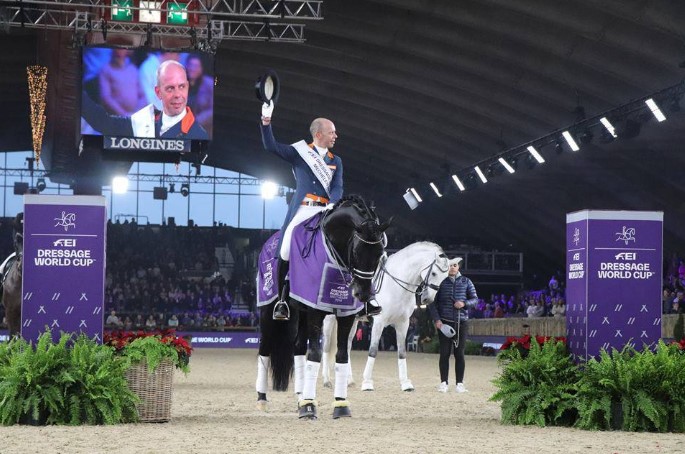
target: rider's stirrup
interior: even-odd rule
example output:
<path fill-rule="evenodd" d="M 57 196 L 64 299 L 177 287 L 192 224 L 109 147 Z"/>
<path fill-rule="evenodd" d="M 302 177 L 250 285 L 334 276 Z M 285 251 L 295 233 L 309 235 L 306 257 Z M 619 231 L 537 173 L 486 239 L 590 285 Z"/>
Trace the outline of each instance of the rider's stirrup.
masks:
<path fill-rule="evenodd" d="M 365 304 L 365 309 L 366 315 L 372 316 L 381 314 L 382 308 L 376 301 L 376 304 L 372 304 L 371 300 L 366 303 Z"/>
<path fill-rule="evenodd" d="M 284 301 L 277 301 L 274 307 L 273 314 L 273 320 L 281 320 L 288 321 L 290 318 L 290 312 L 288 304 Z"/>

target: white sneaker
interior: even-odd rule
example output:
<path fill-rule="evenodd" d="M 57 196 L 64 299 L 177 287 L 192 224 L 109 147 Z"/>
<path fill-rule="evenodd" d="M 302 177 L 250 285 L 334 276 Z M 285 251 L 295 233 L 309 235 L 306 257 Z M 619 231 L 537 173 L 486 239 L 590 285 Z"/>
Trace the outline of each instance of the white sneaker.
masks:
<path fill-rule="evenodd" d="M 438 391 L 444 393 L 448 392 L 448 386 L 447 382 L 441 382 L 439 386 L 438 387 Z"/>
<path fill-rule="evenodd" d="M 456 388 L 456 392 L 459 393 L 464 393 L 468 392 L 463 383 L 457 383 Z"/>

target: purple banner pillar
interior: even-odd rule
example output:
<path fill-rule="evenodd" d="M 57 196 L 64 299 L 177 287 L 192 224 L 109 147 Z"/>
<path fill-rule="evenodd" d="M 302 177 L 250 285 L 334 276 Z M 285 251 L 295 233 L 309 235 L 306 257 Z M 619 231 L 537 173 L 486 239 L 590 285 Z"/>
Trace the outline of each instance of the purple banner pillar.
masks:
<path fill-rule="evenodd" d="M 57 339 L 61 331 L 85 334 L 101 343 L 104 323 L 104 305 L 106 222 L 105 198 L 101 196 L 76 196 L 24 195 L 24 238 L 22 318 L 21 334 L 26 340 L 35 341 L 47 326 L 52 330 L 53 338 Z"/>
<path fill-rule="evenodd" d="M 577 360 L 585 361 L 598 355 L 601 350 L 620 349 L 630 342 L 639 349 L 644 344 L 652 344 L 661 338 L 661 311 L 663 212 L 619 211 L 584 210 L 567 214 L 566 248 L 567 252 L 567 282 L 566 289 L 567 311 L 567 336 L 571 352 Z"/>

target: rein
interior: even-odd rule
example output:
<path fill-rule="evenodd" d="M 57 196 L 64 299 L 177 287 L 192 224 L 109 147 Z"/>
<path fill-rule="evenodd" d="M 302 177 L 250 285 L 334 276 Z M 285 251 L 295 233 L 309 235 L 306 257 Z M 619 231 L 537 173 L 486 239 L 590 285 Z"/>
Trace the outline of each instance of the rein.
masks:
<path fill-rule="evenodd" d="M 420 298 L 424 291 L 428 288 L 438 291 L 439 289 L 439 285 L 429 283 L 429 277 L 434 266 L 437 266 L 438 259 L 436 258 L 427 266 L 419 270 L 419 276 L 422 271 L 427 270 L 426 275 L 419 284 L 403 281 L 390 273 L 385 266 L 386 261 L 382 261 L 381 269 L 379 274 L 381 277 L 376 281 L 376 293 L 381 289 L 383 278 L 382 280 L 383 275 L 387 275 L 401 288 L 406 291 L 415 295 L 417 307 L 420 305 Z M 415 290 L 411 290 L 408 286 L 416 286 Z M 441 254 L 442 257 L 445 254 Z"/>
<path fill-rule="evenodd" d="M 333 211 L 331 211 L 321 218 L 321 220 L 311 230 L 322 228 L 322 232 L 325 244 L 328 249 L 331 253 L 341 275 L 343 281 L 347 287 L 351 286 L 353 279 L 356 278 L 362 280 L 372 280 L 377 270 L 366 271 L 358 268 L 353 265 L 354 251 L 354 245 L 353 241 L 355 238 L 365 244 L 370 245 L 382 244 L 383 249 L 387 244 L 387 237 L 384 232 L 377 240 L 370 241 L 363 238 L 359 235 L 356 228 L 372 222 L 378 223 L 376 219 L 367 219 L 360 224 L 355 226 L 354 233 L 349 238 L 346 245 L 347 253 L 347 265 L 342 257 L 334 247 L 323 228 L 324 219 Z M 343 271 L 344 270 L 353 277 L 348 282 Z"/>

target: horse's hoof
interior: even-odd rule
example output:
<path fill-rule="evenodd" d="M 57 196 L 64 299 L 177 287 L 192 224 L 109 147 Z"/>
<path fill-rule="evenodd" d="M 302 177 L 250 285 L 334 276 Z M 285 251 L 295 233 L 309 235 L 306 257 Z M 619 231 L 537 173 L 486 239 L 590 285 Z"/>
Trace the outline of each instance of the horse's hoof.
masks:
<path fill-rule="evenodd" d="M 299 419 L 313 420 L 317 419 L 317 410 L 315 401 L 311 400 L 304 400 L 299 403 L 298 415 Z"/>
<path fill-rule="evenodd" d="M 352 417 L 348 401 L 344 400 L 342 401 L 335 401 L 334 404 L 333 415 L 333 419 L 338 419 L 342 417 Z"/>
<path fill-rule="evenodd" d="M 268 401 L 264 400 L 258 400 L 256 404 L 256 409 L 260 411 L 266 412 L 268 408 Z"/>
<path fill-rule="evenodd" d="M 362 391 L 374 391 L 374 388 L 373 381 L 369 381 L 365 380 L 366 381 L 363 381 L 361 388 Z"/>
<path fill-rule="evenodd" d="M 414 391 L 414 385 L 408 380 L 404 382 L 403 381 L 400 385 L 402 386 L 402 391 Z"/>

